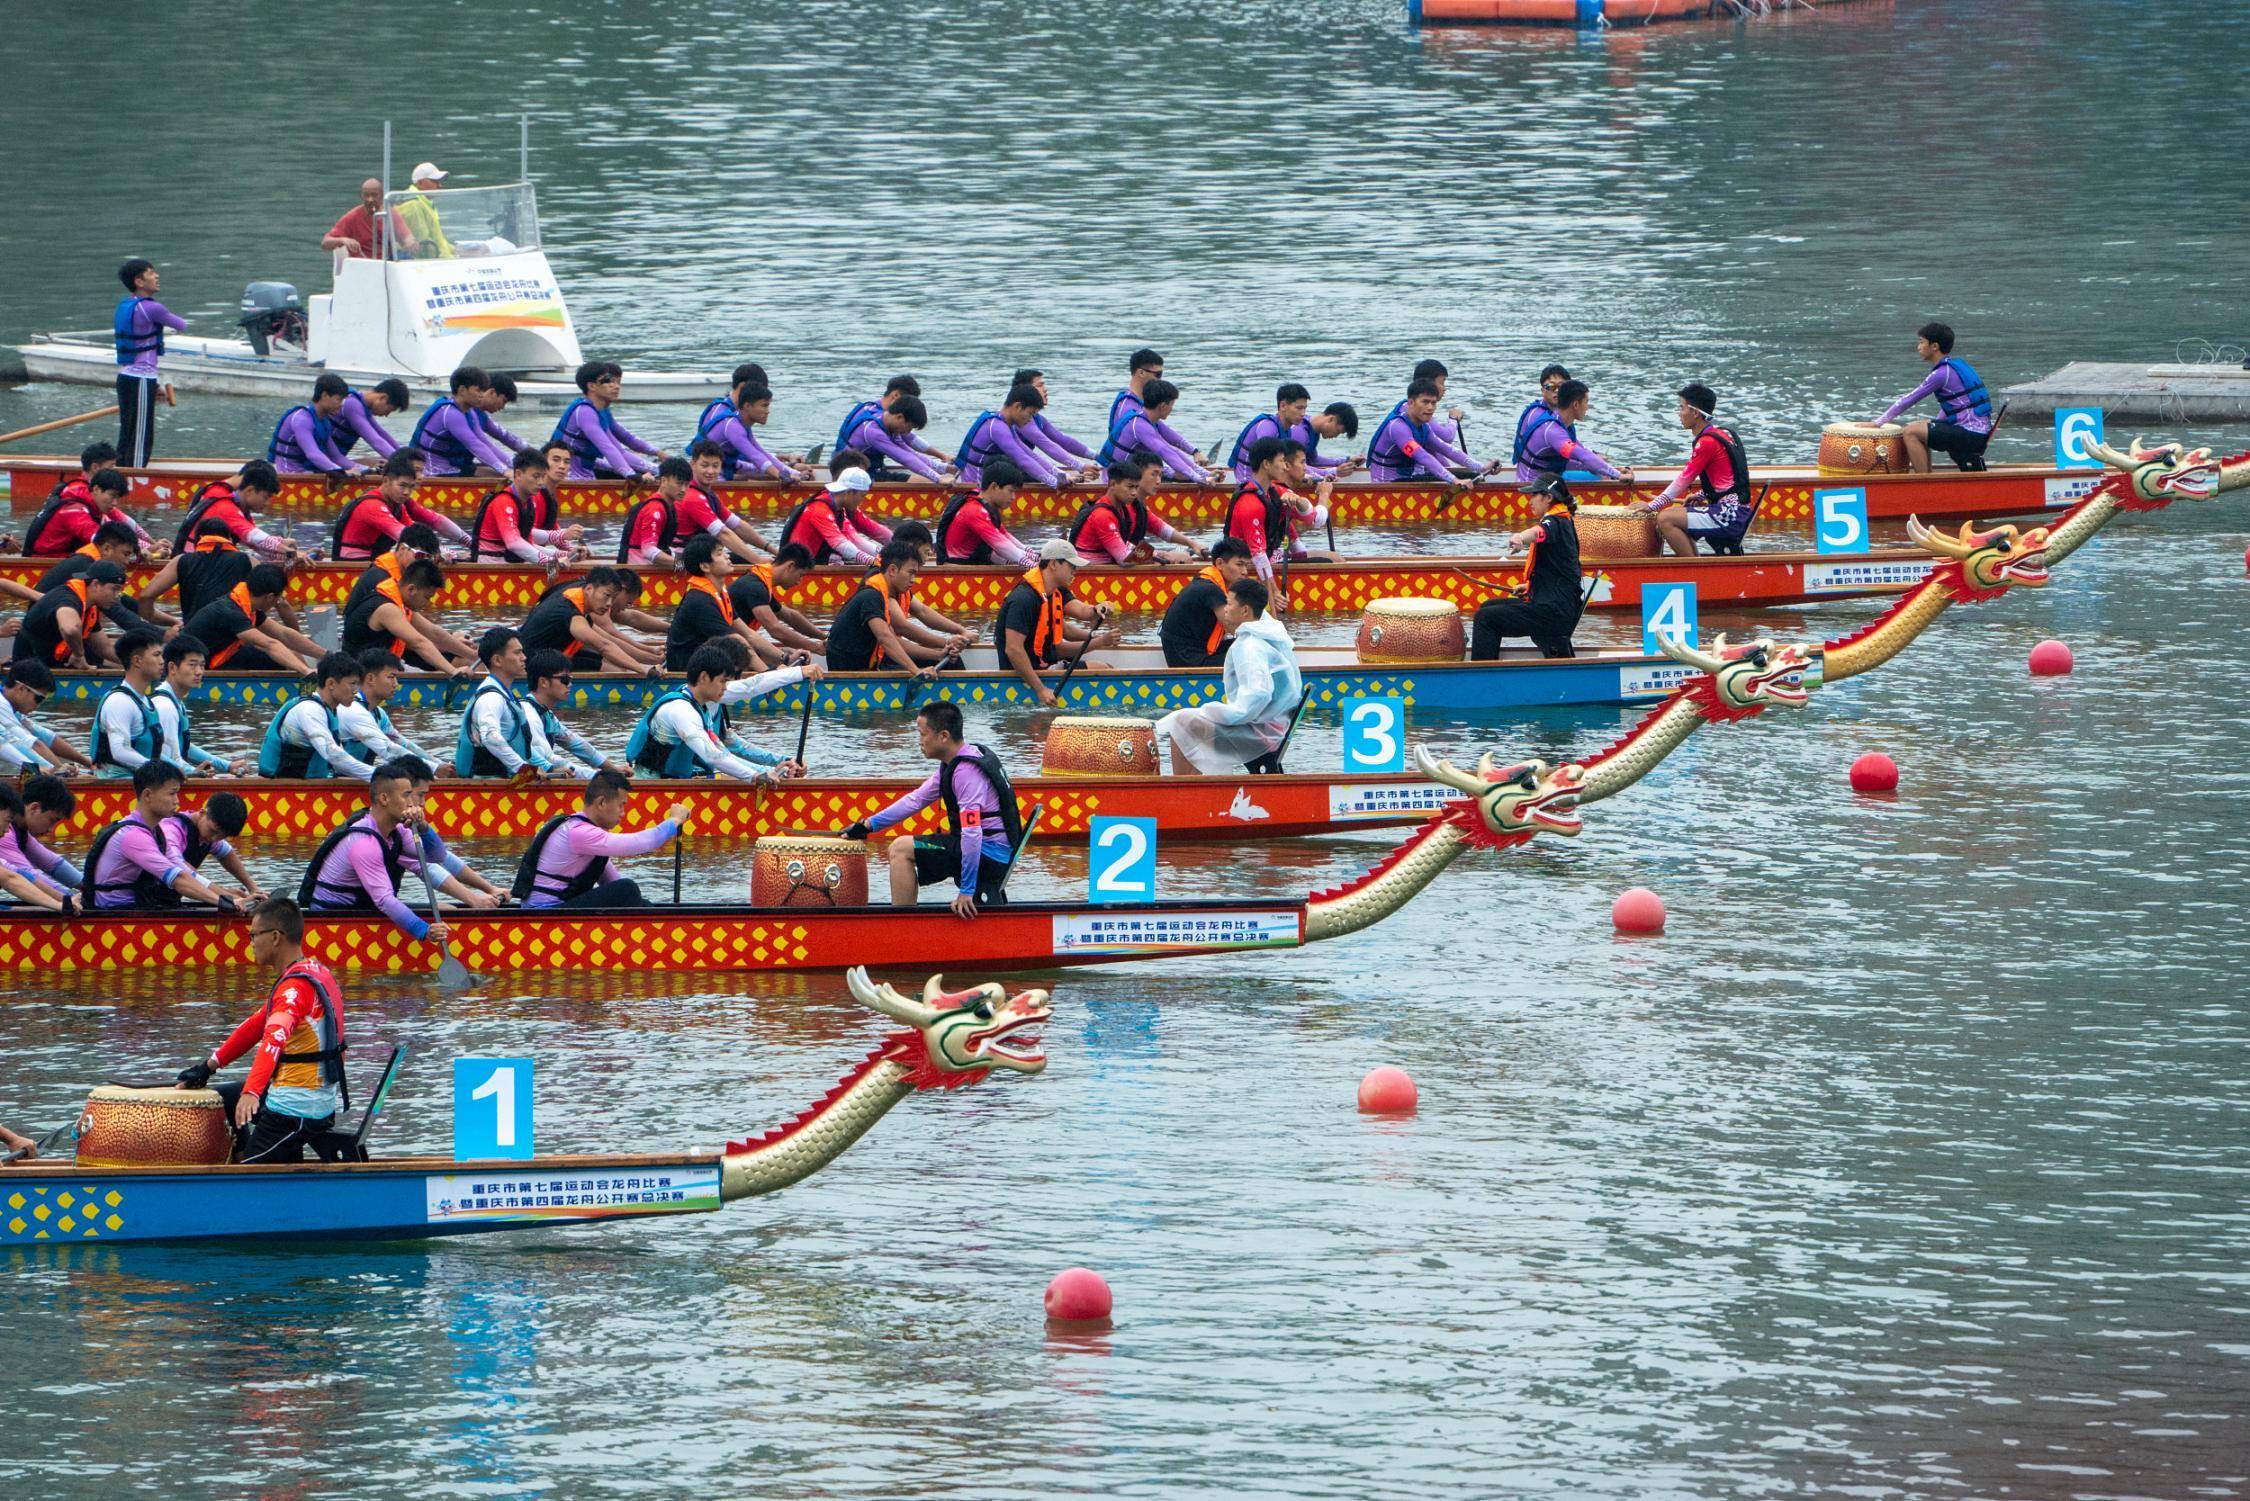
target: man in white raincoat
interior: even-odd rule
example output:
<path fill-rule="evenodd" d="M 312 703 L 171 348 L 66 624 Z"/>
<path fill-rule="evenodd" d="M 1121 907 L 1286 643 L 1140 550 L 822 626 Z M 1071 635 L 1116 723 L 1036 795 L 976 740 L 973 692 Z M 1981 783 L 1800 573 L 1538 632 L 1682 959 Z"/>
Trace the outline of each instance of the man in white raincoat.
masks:
<path fill-rule="evenodd" d="M 1233 639 L 1224 659 L 1224 700 L 1172 712 L 1156 722 L 1156 736 L 1171 743 L 1174 774 L 1235 775 L 1279 750 L 1305 691 L 1290 638 L 1281 624 L 1265 614 L 1270 592 L 1262 582 L 1251 576 L 1234 582 L 1216 617 Z M 1279 771 L 1278 763 L 1256 769 Z"/>

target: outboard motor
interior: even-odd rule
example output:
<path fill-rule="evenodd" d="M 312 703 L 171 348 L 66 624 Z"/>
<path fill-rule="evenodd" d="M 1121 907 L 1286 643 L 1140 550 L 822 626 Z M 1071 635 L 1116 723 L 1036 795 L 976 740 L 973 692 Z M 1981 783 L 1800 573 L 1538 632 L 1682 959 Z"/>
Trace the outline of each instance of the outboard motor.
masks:
<path fill-rule="evenodd" d="M 308 337 L 308 325 L 299 293 L 293 285 L 261 280 L 247 285 L 241 299 L 239 324 L 257 356 L 269 356 L 272 343 L 279 342 L 305 347 Z"/>

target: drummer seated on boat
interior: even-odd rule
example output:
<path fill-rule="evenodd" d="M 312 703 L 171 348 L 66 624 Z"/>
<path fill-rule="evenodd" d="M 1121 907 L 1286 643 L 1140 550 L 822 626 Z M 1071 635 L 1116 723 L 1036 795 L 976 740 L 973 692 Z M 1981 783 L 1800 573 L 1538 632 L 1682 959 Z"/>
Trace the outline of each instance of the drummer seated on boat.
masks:
<path fill-rule="evenodd" d="M 1155 728 L 1158 741 L 1171 744 L 1173 774 L 1234 775 L 1244 772 L 1280 774 L 1280 753 L 1305 693 L 1292 642 L 1283 626 L 1266 613 L 1270 597 L 1265 585 L 1255 578 L 1241 578 L 1231 584 L 1217 620 L 1232 639 L 1224 659 L 1223 700 L 1172 712 L 1159 720 Z"/>
<path fill-rule="evenodd" d="M 1639 509 L 1653 516 L 1663 538 L 1677 556 L 1694 556 L 1698 537 L 1710 543 L 1713 553 L 1741 552 L 1740 544 L 1752 521 L 1753 505 L 1746 454 L 1736 434 L 1713 419 L 1717 398 L 1711 387 L 1693 382 L 1679 391 L 1678 421 L 1693 437 L 1689 461 L 1652 503 Z M 1692 486 L 1700 487 L 1700 498 L 1683 502 L 1680 498 Z"/>
<path fill-rule="evenodd" d="M 82 894 L 85 904 L 94 909 L 152 911 L 178 908 L 192 901 L 231 914 L 239 909 L 235 897 L 204 883 L 186 857 L 186 840 L 193 835 L 198 856 L 224 851 L 230 869 L 241 869 L 223 834 L 216 846 L 203 843 L 192 818 L 184 829 L 167 827 L 177 813 L 183 778 L 177 767 L 152 759 L 133 772 L 134 813 L 100 831 L 90 845 Z"/>
<path fill-rule="evenodd" d="M 727 554 L 706 534 L 690 538 L 681 550 L 680 567 L 685 579 L 681 600 L 674 610 L 666 632 L 665 667 L 668 672 L 682 671 L 698 647 L 713 639 L 727 635 L 744 642 L 756 660 L 778 666 L 787 655 L 736 613 L 729 587 L 731 564 Z"/>
<path fill-rule="evenodd" d="M 370 650 L 387 653 L 402 665 L 409 655 L 437 674 L 463 674 L 469 669 L 457 666 L 441 646 L 425 637 L 419 624 L 447 583 L 445 573 L 435 561 L 423 557 L 405 565 L 396 581 L 386 579 L 344 612 L 341 634 L 342 649 L 356 656 Z"/>
<path fill-rule="evenodd" d="M 572 401 L 558 421 L 551 437 L 568 445 L 573 456 L 569 477 L 578 481 L 646 476 L 665 454 L 617 422 L 613 409 L 621 393 L 623 368 L 614 362 L 596 360 L 583 363 L 573 375 L 582 397 Z"/>
<path fill-rule="evenodd" d="M 223 597 L 203 607 L 186 621 L 182 629 L 203 641 L 210 650 L 209 668 L 233 672 L 282 671 L 308 676 L 322 649 L 309 636 L 284 624 L 278 611 L 288 583 L 288 573 L 277 564 L 258 564 Z"/>
<path fill-rule="evenodd" d="M 182 1089 L 206 1089 L 219 1071 L 247 1054 L 253 1059 L 244 1081 L 217 1088 L 237 1129 L 237 1165 L 302 1163 L 308 1146 L 325 1162 L 354 1155 L 348 1138 L 332 1131 L 339 1113 L 350 1106 L 343 1059 L 347 1050 L 341 986 L 329 968 L 303 954 L 304 916 L 298 903 L 279 897 L 262 905 L 250 920 L 248 942 L 252 960 L 277 979 L 266 1004 L 246 1018 L 211 1054 L 180 1072 L 177 1082 Z"/>
<path fill-rule="evenodd" d="M 1541 521 L 1510 538 L 1511 545 L 1528 547 L 1522 574 L 1524 583 L 1508 595 L 1483 601 L 1474 614 L 1470 660 L 1496 660 L 1505 636 L 1528 636 L 1546 658 L 1575 657 L 1572 637 L 1584 607 L 1575 524 L 1576 503 L 1565 483 L 1554 477 L 1538 481 L 1535 489 L 1549 500 Z"/>
<path fill-rule="evenodd" d="M 163 640 L 155 631 L 134 630 L 120 637 L 116 649 L 121 671 L 121 680 L 106 687 L 96 700 L 89 752 L 99 773 L 106 776 L 124 778 L 151 760 L 159 759 L 162 744 L 161 723 L 153 696 L 162 672 Z"/>
<path fill-rule="evenodd" d="M 1917 356 L 1932 367 L 1928 376 L 1914 389 L 1897 399 L 1877 421 L 1888 425 L 1925 397 L 1938 401 L 1940 417 L 1906 424 L 1903 432 L 1910 465 L 1915 473 L 1930 473 L 1933 450 L 1946 453 L 1960 470 L 1973 472 L 1986 470 L 1985 453 L 1995 424 L 1991 400 L 1981 375 L 1965 360 L 1952 355 L 1955 331 L 1945 323 L 1933 321 L 1917 330 Z"/>
<path fill-rule="evenodd" d="M 803 764 L 756 747 L 737 735 L 722 703 L 735 676 L 735 659 L 717 642 L 699 650 L 687 665 L 685 686 L 665 689 L 645 711 L 628 740 L 626 754 L 633 769 L 664 778 L 724 776 L 767 786 L 781 778 L 803 776 Z M 785 681 L 795 681 L 804 675 L 796 668 L 785 668 L 770 676 L 790 675 Z"/>
<path fill-rule="evenodd" d="M 387 458 L 402 446 L 377 420 L 396 415 L 406 410 L 412 398 L 404 382 L 394 376 L 378 381 L 363 392 L 349 390 L 331 422 L 331 439 L 336 452 L 348 460 L 358 443 L 365 441 L 377 460 Z"/>
<path fill-rule="evenodd" d="M 33 711 L 57 690 L 53 672 L 42 662 L 20 655 L 0 670 L 0 769 L 20 774 L 53 770 L 68 775 L 93 767 L 90 758 L 50 727 L 38 720 Z"/>
<path fill-rule="evenodd" d="M 80 911 L 80 904 L 75 890 L 63 892 L 52 879 L 44 879 L 17 864 L 10 858 L 15 830 L 24 815 L 23 801 L 13 782 L 0 782 L 0 894 L 24 905 L 74 916 Z"/>
<path fill-rule="evenodd" d="M 458 523 L 416 499 L 418 450 L 404 447 L 383 460 L 375 487 L 358 493 L 342 508 L 332 530 L 332 555 L 340 562 L 366 562 L 391 548 L 407 526 L 420 523 L 446 539 L 462 545 L 470 542 L 470 534 Z"/>
<path fill-rule="evenodd" d="M 935 801 L 943 804 L 947 826 L 942 835 L 894 839 L 888 853 L 892 904 L 898 907 L 916 906 L 920 887 L 951 880 L 958 888 L 950 907 L 959 918 L 973 920 L 983 906 L 1006 905 L 1004 887 L 1015 852 L 1023 845 L 1020 811 L 1001 758 L 986 746 L 965 741 L 960 707 L 947 699 L 924 705 L 916 719 L 921 754 L 939 765 L 919 787 L 845 830 L 845 838 L 861 840 L 903 821 Z"/>
<path fill-rule="evenodd" d="M 745 620 L 784 650 L 810 653 L 826 658 L 826 633 L 786 599 L 808 576 L 812 569 L 811 554 L 799 544 L 783 544 L 770 563 L 755 564 L 734 578 L 727 589 L 738 620 Z"/>
<path fill-rule="evenodd" d="M 1120 633 L 1106 628 L 1108 608 L 1079 601 L 1071 588 L 1083 561 L 1069 542 L 1054 540 L 1042 546 L 1037 564 L 1019 579 L 1004 598 L 994 626 L 994 644 L 1002 667 L 1017 674 L 1041 706 L 1052 706 L 1058 698 L 1041 676 L 1042 671 L 1074 660 L 1087 667 L 1099 668 L 1100 664 L 1083 660 L 1089 651 L 1114 649 L 1121 643 Z"/>
<path fill-rule="evenodd" d="M 483 471 L 499 475 L 509 472 L 513 451 L 499 447 L 478 417 L 490 387 L 490 375 L 479 366 L 459 366 L 449 377 L 449 395 L 435 399 L 418 418 L 407 445 L 425 456 L 428 477 L 467 476 Z"/>
<path fill-rule="evenodd" d="M 998 412 L 982 411 L 971 423 L 954 458 L 960 484 L 973 487 L 985 485 L 984 470 L 1003 460 L 1019 474 L 1018 484 L 1034 482 L 1059 490 L 1069 484 L 1073 471 L 1052 461 L 1032 439 L 1033 423 L 1046 400 L 1036 387 L 1026 384 L 1009 389 Z"/>
<path fill-rule="evenodd" d="M 634 834 L 617 833 L 633 790 L 628 775 L 608 769 L 596 772 L 586 784 L 580 810 L 549 818 L 534 835 L 520 860 L 511 893 L 528 908 L 599 908 L 648 906 L 638 883 L 622 874 L 615 861 L 660 850 L 683 834 L 692 808 L 688 801 L 675 801 L 662 823 Z"/>
<path fill-rule="evenodd" d="M 340 775 L 362 778 L 371 776 L 376 767 L 346 749 L 340 713 L 342 706 L 358 697 L 362 673 L 355 655 L 340 650 L 321 657 L 315 670 L 317 685 L 314 694 L 298 697 L 279 709 L 270 720 L 261 743 L 257 768 L 261 777 L 324 778 Z"/>
<path fill-rule="evenodd" d="M 1228 537 L 1220 539 L 1212 548 L 1209 564 L 1198 572 L 1168 603 L 1158 631 L 1167 668 L 1206 668 L 1221 665 L 1231 642 L 1220 615 L 1235 581 L 1253 576 L 1250 549 L 1238 538 Z"/>
<path fill-rule="evenodd" d="M 1005 510 L 1014 503 L 1026 478 L 1024 472 L 1003 456 L 988 459 L 978 471 L 978 490 L 964 490 L 945 506 L 934 528 L 938 564 L 951 564 L 1029 566 L 1035 557 L 1033 551 L 1006 529 Z"/>
<path fill-rule="evenodd" d="M 562 562 L 580 551 L 583 526 L 562 527 L 545 486 L 551 468 L 547 454 L 525 448 L 512 455 L 509 482 L 491 491 L 481 502 L 468 534 L 470 560 L 514 561 L 544 566 Z"/>
<path fill-rule="evenodd" d="M 24 614 L 15 643 L 15 655 L 63 669 L 82 669 L 90 665 L 116 665 L 114 646 L 108 638 L 108 612 L 119 603 L 125 590 L 126 571 L 116 563 L 94 562 L 77 578 L 69 579 L 40 597 Z"/>
<path fill-rule="evenodd" d="M 298 890 L 297 903 L 309 911 L 377 911 L 413 939 L 442 941 L 449 936 L 442 921 L 433 926 L 406 904 L 399 892 L 404 873 L 436 870 L 436 888 L 481 911 L 498 905 L 497 899 L 426 859 L 424 842 L 417 834 L 426 821 L 416 776 L 426 785 L 429 768 L 413 758 L 401 758 L 377 767 L 369 783 L 369 807 L 329 833 L 318 849 Z"/>
<path fill-rule="evenodd" d="M 310 401 L 288 409 L 277 421 L 264 457 L 280 474 L 359 474 L 364 467 L 341 454 L 334 439 L 334 424 L 351 389 L 342 376 L 329 372 L 316 378 Z"/>
<path fill-rule="evenodd" d="M 1631 483 L 1634 471 L 1616 465 L 1576 437 L 1576 426 L 1590 411 L 1590 391 L 1585 383 L 1571 378 L 1557 387 L 1555 407 L 1544 416 L 1533 413 L 1530 430 L 1521 441 L 1515 472 L 1519 483 L 1530 485 L 1549 475 L 1559 479 L 1571 471 L 1589 471 L 1600 477 Z"/>
<path fill-rule="evenodd" d="M 1178 562 L 1204 554 L 1204 548 L 1171 526 L 1152 504 L 1163 478 L 1163 468 L 1120 455 L 1109 462 L 1105 492 L 1078 510 L 1066 536 L 1081 555 L 1120 566 Z M 1159 553 L 1153 543 L 1160 539 L 1184 549 L 1179 553 Z"/>
<path fill-rule="evenodd" d="M 164 678 L 151 695 L 158 719 L 161 737 L 160 758 L 180 769 L 185 775 L 242 776 L 255 772 L 255 758 L 220 756 L 194 739 L 188 704 L 201 698 L 208 653 L 205 643 L 182 631 L 165 644 L 162 656 Z"/>
<path fill-rule="evenodd" d="M 338 708 L 342 742 L 359 759 L 375 764 L 409 755 L 429 763 L 435 759 L 399 732 L 388 713 L 386 705 L 402 683 L 400 659 L 386 648 L 371 646 L 357 652 L 362 675 L 359 694 Z"/>

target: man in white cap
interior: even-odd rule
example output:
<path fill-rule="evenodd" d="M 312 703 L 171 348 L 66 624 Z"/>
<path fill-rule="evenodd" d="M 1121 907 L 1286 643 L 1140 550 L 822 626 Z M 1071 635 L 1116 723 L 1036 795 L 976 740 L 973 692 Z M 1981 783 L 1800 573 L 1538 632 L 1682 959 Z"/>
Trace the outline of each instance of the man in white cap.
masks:
<path fill-rule="evenodd" d="M 875 563 L 893 530 L 867 515 L 861 503 L 872 489 L 865 456 L 847 448 L 831 458 L 832 478 L 821 492 L 800 503 L 783 524 L 780 545 L 785 546 L 793 542 L 804 547 L 817 565 L 835 560 L 854 563 Z"/>
<path fill-rule="evenodd" d="M 411 177 L 413 192 L 401 200 L 396 209 L 416 244 L 416 258 L 453 258 L 457 252 L 443 234 L 436 205 L 426 194 L 439 189 L 448 174 L 432 163 L 426 161 L 415 165 Z"/>
<path fill-rule="evenodd" d="M 1109 608 L 1079 601 L 1072 586 L 1084 561 L 1070 543 L 1057 539 L 1043 544 L 1036 563 L 1021 576 L 1004 598 L 992 634 L 1001 669 L 1014 671 L 1040 706 L 1052 707 L 1057 695 L 1042 679 L 1041 672 L 1085 656 L 1088 651 L 1113 649 L 1121 644 L 1119 632 L 1107 628 Z"/>

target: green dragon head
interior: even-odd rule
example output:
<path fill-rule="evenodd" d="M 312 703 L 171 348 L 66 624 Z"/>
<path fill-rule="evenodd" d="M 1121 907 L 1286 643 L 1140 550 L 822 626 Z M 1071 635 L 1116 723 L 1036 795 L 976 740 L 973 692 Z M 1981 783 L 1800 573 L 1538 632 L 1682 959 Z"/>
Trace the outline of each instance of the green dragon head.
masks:
<path fill-rule="evenodd" d="M 2123 453 L 2102 443 L 2087 443 L 2087 451 L 2124 476 L 2132 497 L 2127 503 L 2128 509 L 2150 509 L 2162 507 L 2179 498 L 2208 499 L 2220 488 L 2221 465 L 2208 448 L 2188 449 L 2174 442 L 2145 448 L 2135 438 Z"/>
<path fill-rule="evenodd" d="M 887 983 L 875 984 L 864 967 L 847 972 L 847 985 L 856 999 L 913 1030 L 895 1035 L 893 1058 L 908 1067 L 908 1082 L 918 1089 L 957 1087 L 978 1081 L 994 1069 L 1023 1074 L 1039 1073 L 1046 1065 L 1045 1055 L 1038 1049 L 1036 1031 L 1052 1018 L 1048 990 L 1027 990 L 1010 997 L 1001 986 L 989 982 L 962 992 L 944 992 L 941 976 L 930 976 L 919 1002 L 901 995 Z"/>
<path fill-rule="evenodd" d="M 1424 748 L 1415 747 L 1416 764 L 1425 776 L 1467 794 L 1467 800 L 1448 804 L 1439 816 L 1468 834 L 1474 843 L 1491 849 L 1522 843 L 1543 831 L 1575 836 L 1583 826 L 1575 807 L 1584 768 L 1572 762 L 1556 766 L 1537 759 L 1500 768 L 1491 754 L 1482 756 L 1473 775 L 1432 757 Z"/>

